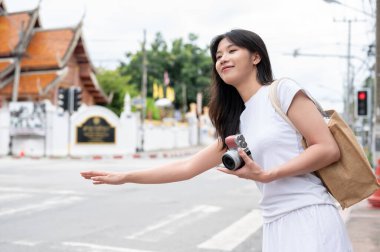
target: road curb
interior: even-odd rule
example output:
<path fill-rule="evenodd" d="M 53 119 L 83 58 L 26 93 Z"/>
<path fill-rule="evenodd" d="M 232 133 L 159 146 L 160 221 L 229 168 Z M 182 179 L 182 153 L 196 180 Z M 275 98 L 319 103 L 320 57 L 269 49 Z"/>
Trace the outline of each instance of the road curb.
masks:
<path fill-rule="evenodd" d="M 193 148 L 181 150 L 163 150 L 157 151 L 141 152 L 129 154 L 103 155 L 76 156 L 51 156 L 47 157 L 31 156 L 24 155 L 20 156 L 1 156 L 0 159 L 14 159 L 23 160 L 21 159 L 30 160 L 48 159 L 59 160 L 113 160 L 136 159 L 156 159 L 175 158 L 179 158 L 189 156 L 194 154 L 201 150 L 202 146 L 198 146 Z"/>

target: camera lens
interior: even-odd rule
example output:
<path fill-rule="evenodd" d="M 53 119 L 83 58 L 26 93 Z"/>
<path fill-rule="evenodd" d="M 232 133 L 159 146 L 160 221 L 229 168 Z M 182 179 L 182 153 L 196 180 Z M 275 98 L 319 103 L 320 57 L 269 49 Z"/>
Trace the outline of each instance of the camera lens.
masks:
<path fill-rule="evenodd" d="M 223 163 L 226 168 L 230 169 L 230 170 L 235 168 L 235 163 L 233 159 L 229 156 L 228 155 L 224 155 L 222 158 L 222 161 Z"/>
<path fill-rule="evenodd" d="M 227 151 L 222 157 L 222 161 L 225 167 L 231 170 L 235 170 L 241 167 L 241 165 L 243 162 L 243 161 L 240 157 L 236 149 L 234 149 Z"/>

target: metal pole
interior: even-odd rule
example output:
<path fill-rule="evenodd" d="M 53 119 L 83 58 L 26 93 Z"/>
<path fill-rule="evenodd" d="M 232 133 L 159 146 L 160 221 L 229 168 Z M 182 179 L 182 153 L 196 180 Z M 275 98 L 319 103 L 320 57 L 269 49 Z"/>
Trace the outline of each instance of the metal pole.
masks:
<path fill-rule="evenodd" d="M 374 159 L 375 165 L 377 165 L 377 161 L 380 157 L 380 107 L 379 109 L 380 101 L 380 89 L 378 85 L 380 85 L 380 26 L 379 28 L 380 20 L 380 12 L 379 8 L 380 4 L 380 0 L 377 0 L 376 3 L 376 52 L 375 75 L 375 80 L 374 91 L 375 95 L 374 104 L 374 112 L 375 130 L 374 153 Z"/>
<path fill-rule="evenodd" d="M 19 81 L 20 79 L 20 60 L 19 56 L 16 56 L 15 63 L 15 74 L 12 93 L 12 102 L 17 102 L 18 98 Z"/>
<path fill-rule="evenodd" d="M 334 22 L 347 22 L 348 24 L 347 50 L 347 54 L 346 57 L 347 61 L 346 80 L 346 87 L 344 101 L 344 115 L 347 122 L 350 127 L 353 128 L 355 118 L 354 113 L 354 100 L 353 93 L 354 95 L 353 78 L 354 80 L 353 75 L 351 69 L 351 59 L 353 58 L 351 54 L 351 38 L 352 22 L 360 22 L 364 20 L 351 19 L 335 20 L 334 18 Z"/>
<path fill-rule="evenodd" d="M 146 30 L 144 30 L 143 33 L 142 53 L 143 53 L 142 66 L 142 85 L 141 90 L 142 102 L 141 121 L 141 151 L 144 151 L 144 137 L 145 139 L 144 132 L 144 125 L 146 110 L 146 106 L 147 86 L 147 67 L 146 48 L 145 50 L 146 42 Z"/>
<path fill-rule="evenodd" d="M 187 88 L 185 84 L 183 82 L 182 87 L 182 95 L 183 105 L 182 107 L 183 113 L 186 113 L 188 108 L 187 107 Z"/>
<path fill-rule="evenodd" d="M 379 27 L 380 21 L 380 12 L 379 8 L 380 4 L 380 0 L 377 0 L 376 3 L 376 53 L 375 74 L 375 92 L 376 96 L 375 103 L 375 113 L 376 123 L 380 125 L 380 106 L 379 108 L 380 102 L 380 89 L 378 85 L 380 85 L 380 25 Z"/>
<path fill-rule="evenodd" d="M 23 29 L 24 24 L 22 21 L 21 28 L 19 34 L 19 43 L 16 48 L 15 53 L 15 70 L 14 83 L 12 93 L 12 102 L 17 102 L 18 98 L 18 93 L 20 77 L 21 66 L 22 50 L 23 42 L 24 38 L 24 34 Z"/>
<path fill-rule="evenodd" d="M 352 83 L 351 78 L 351 24 L 352 20 L 348 19 L 350 20 L 347 20 L 348 24 L 348 30 L 347 49 L 347 81 L 347 88 L 346 92 L 347 106 L 347 113 L 349 114 L 346 114 L 348 121 L 349 126 L 352 128 L 353 124 L 353 101 L 352 97 L 354 92 L 353 91 Z"/>
<path fill-rule="evenodd" d="M 73 95 L 74 97 L 74 90 L 71 86 L 68 90 L 67 88 L 68 104 L 68 111 L 67 109 L 68 119 L 68 155 L 70 158 L 71 154 L 71 136 L 72 132 L 71 127 L 71 116 L 73 112 L 74 100 Z"/>

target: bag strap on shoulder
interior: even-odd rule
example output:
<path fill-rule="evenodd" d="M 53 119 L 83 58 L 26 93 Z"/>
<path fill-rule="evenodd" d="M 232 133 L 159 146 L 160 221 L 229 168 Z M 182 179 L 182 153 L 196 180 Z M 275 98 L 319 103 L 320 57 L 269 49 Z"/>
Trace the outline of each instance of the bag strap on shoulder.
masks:
<path fill-rule="evenodd" d="M 269 90 L 269 97 L 272 104 L 272 105 L 277 113 L 294 129 L 297 131 L 298 131 L 294 125 L 283 111 L 281 108 L 281 106 L 280 102 L 278 98 L 277 92 L 277 88 L 279 83 L 279 80 L 276 80 L 270 85 Z"/>
<path fill-rule="evenodd" d="M 279 80 L 276 80 L 270 84 L 269 91 L 269 97 L 273 107 L 278 114 L 294 129 L 298 132 L 297 128 L 294 125 L 287 116 L 282 109 L 281 106 L 277 93 L 279 83 L 280 84 L 281 79 L 277 79 Z M 311 95 L 307 90 L 301 89 L 301 91 L 305 93 L 305 94 L 315 105 L 321 114 L 325 117 L 329 117 L 327 113 L 325 112 L 321 106 Z"/>

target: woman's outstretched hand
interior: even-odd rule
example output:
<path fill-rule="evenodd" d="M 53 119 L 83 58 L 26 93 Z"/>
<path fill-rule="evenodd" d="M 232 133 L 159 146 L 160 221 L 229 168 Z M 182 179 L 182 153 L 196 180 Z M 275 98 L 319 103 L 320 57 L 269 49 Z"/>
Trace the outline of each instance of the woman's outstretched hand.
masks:
<path fill-rule="evenodd" d="M 234 175 L 240 178 L 250 179 L 253 180 L 260 182 L 267 183 L 272 181 L 271 176 L 269 172 L 265 171 L 253 160 L 241 149 L 239 149 L 239 154 L 244 161 L 245 165 L 239 169 L 234 171 L 226 168 L 220 167 L 217 168 L 218 170 L 228 174 Z"/>
<path fill-rule="evenodd" d="M 83 178 L 92 180 L 93 184 L 97 185 L 98 184 L 106 184 L 117 185 L 125 183 L 124 179 L 125 177 L 125 173 L 112 172 L 96 171 L 86 171 L 80 173 Z"/>

